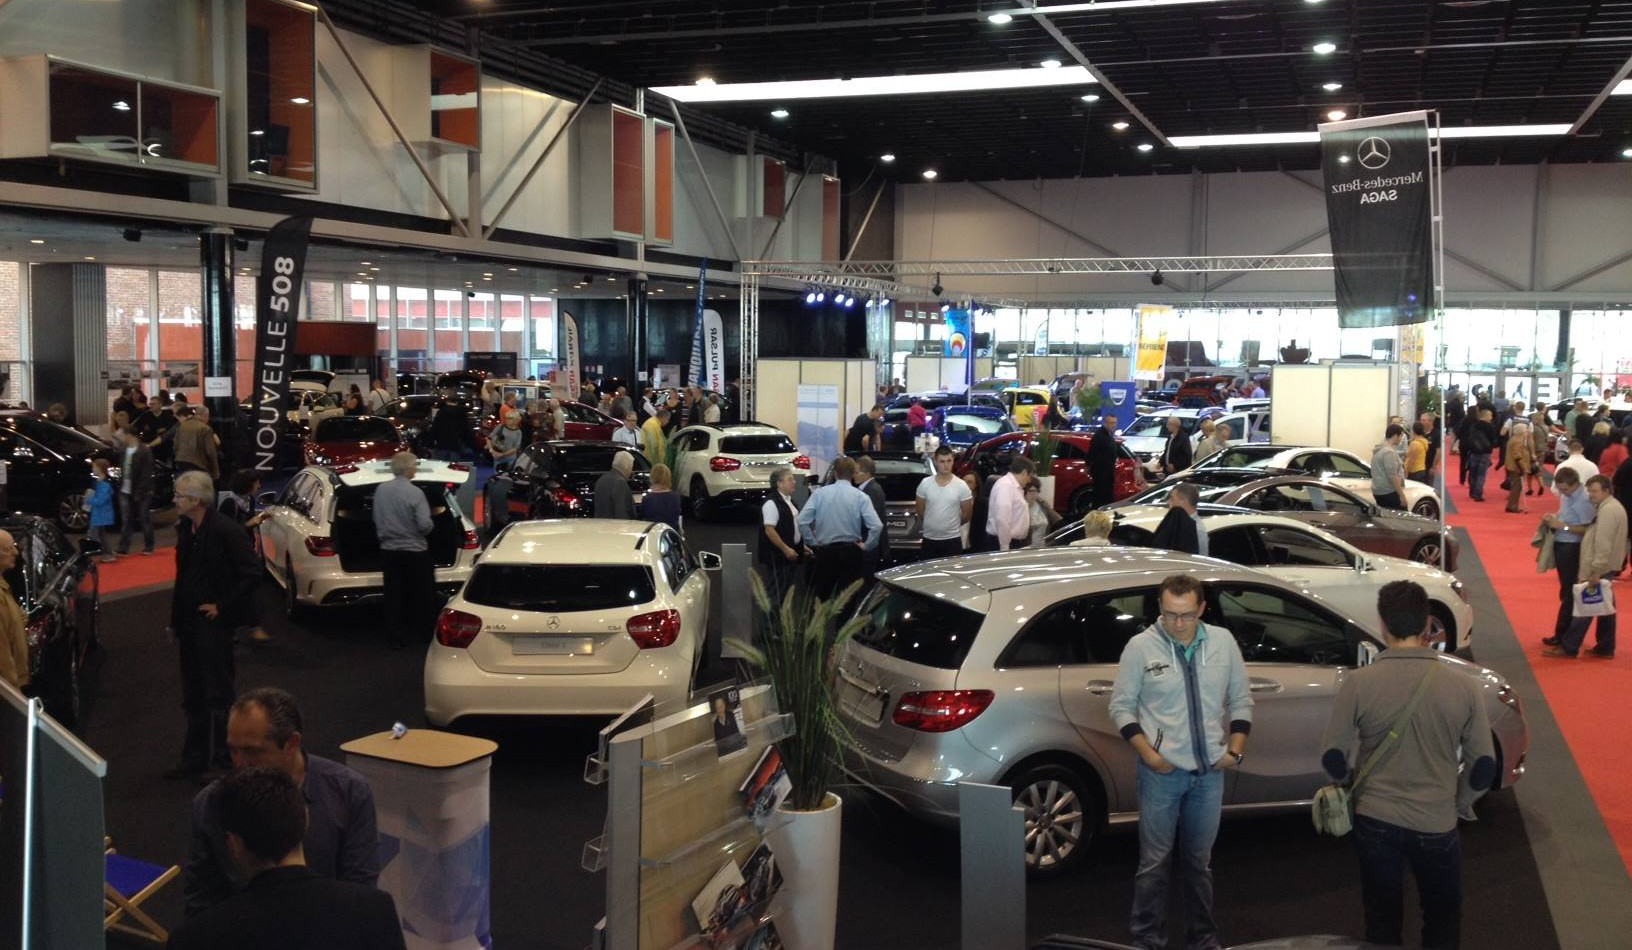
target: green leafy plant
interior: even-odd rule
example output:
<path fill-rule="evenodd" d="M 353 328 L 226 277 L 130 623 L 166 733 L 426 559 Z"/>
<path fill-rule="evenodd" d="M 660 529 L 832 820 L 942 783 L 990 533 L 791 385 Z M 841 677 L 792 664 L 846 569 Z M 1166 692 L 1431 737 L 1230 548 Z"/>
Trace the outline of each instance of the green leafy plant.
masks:
<path fill-rule="evenodd" d="M 1051 474 L 1052 464 L 1058 453 L 1059 441 L 1048 428 L 1039 427 L 1035 432 L 1032 442 L 1030 454 L 1038 475 L 1043 476 Z"/>
<path fill-rule="evenodd" d="M 828 601 L 812 599 L 800 591 L 790 589 L 779 604 L 774 604 L 758 573 L 750 571 L 752 594 L 759 613 L 759 643 L 751 644 L 734 637 L 727 642 L 752 667 L 766 672 L 774 688 L 781 712 L 794 715 L 795 733 L 777 743 L 792 786 L 786 808 L 797 811 L 815 811 L 826 807 L 830 791 L 842 773 L 842 756 L 852 738 L 839 716 L 836 691 L 837 659 L 840 650 L 866 623 L 862 615 L 840 624 L 840 614 L 862 588 L 859 580 Z"/>
<path fill-rule="evenodd" d="M 1439 387 L 1423 385 L 1418 388 L 1417 397 L 1417 412 L 1419 416 L 1424 413 L 1440 414 L 1442 409 L 1442 391 Z"/>
<path fill-rule="evenodd" d="M 1086 385 L 1076 393 L 1075 400 L 1078 407 L 1081 411 L 1085 422 L 1097 419 L 1102 403 L 1102 395 L 1097 385 Z"/>

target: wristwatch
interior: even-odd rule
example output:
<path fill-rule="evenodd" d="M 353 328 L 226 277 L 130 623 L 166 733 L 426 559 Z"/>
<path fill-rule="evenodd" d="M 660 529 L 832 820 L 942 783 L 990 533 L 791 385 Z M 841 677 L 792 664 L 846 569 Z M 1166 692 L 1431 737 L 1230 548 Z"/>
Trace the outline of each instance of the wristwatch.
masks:
<path fill-rule="evenodd" d="M 1239 765 L 1244 761 L 1245 755 L 1244 753 L 1236 752 L 1232 750 L 1226 750 L 1228 754 L 1234 758 L 1236 764 Z"/>

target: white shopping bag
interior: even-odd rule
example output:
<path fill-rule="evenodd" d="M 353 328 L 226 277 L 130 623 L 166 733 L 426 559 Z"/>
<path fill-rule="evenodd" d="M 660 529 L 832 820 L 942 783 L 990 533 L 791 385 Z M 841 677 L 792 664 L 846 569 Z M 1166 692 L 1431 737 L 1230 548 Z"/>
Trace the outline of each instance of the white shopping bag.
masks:
<path fill-rule="evenodd" d="M 1616 614 L 1615 601 L 1612 588 L 1607 581 L 1601 581 L 1595 584 L 1578 583 L 1573 586 L 1573 617 L 1591 617 Z"/>

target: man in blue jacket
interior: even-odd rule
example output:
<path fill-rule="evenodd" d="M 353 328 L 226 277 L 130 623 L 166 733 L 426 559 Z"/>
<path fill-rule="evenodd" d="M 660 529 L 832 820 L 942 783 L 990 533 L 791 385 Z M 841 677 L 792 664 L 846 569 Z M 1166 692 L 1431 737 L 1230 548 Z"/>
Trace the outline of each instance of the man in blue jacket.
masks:
<path fill-rule="evenodd" d="M 1203 585 L 1189 575 L 1170 575 L 1160 585 L 1158 622 L 1131 639 L 1122 654 L 1109 708 L 1110 718 L 1139 756 L 1138 777 L 1140 856 L 1136 874 L 1130 927 L 1135 947 L 1165 948 L 1170 859 L 1176 851 L 1184 877 L 1188 950 L 1209 950 L 1220 946 L 1212 910 L 1213 894 L 1210 856 L 1221 816 L 1225 770 L 1238 767 L 1244 759 L 1253 706 L 1243 659 L 1234 637 L 1224 628 L 1209 629 L 1200 621 L 1206 605 Z"/>

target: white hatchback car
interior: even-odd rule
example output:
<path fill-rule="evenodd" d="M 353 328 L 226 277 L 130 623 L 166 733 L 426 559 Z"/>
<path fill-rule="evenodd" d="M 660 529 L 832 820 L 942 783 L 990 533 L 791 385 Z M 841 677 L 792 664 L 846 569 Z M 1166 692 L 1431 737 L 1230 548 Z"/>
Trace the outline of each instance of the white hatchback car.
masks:
<path fill-rule="evenodd" d="M 258 528 L 265 568 L 284 587 L 286 607 L 292 615 L 306 605 L 334 605 L 380 601 L 384 588 L 379 545 L 372 518 L 373 495 L 378 486 L 392 478 L 388 461 L 374 461 L 338 467 L 307 466 L 295 475 L 280 494 L 263 498 L 268 515 Z M 474 522 L 458 503 L 457 491 L 473 475 L 468 465 L 421 460 L 414 481 L 426 494 L 436 523 L 428 543 L 434 561 L 437 593 L 452 596 L 469 576 L 479 548 Z"/>
<path fill-rule="evenodd" d="M 1324 600 L 1380 638 L 1382 632 L 1376 612 L 1377 594 L 1382 586 L 1396 580 L 1414 580 L 1426 590 L 1431 601 L 1429 645 L 1439 649 L 1460 650 L 1470 647 L 1474 616 L 1463 585 L 1454 576 L 1425 563 L 1362 551 L 1329 533 L 1297 520 L 1266 513 L 1210 514 L 1203 512 L 1210 556 L 1260 570 Z M 1160 506 L 1142 505 L 1118 509 L 1111 538 L 1114 543 L 1146 546 L 1168 509 Z"/>
<path fill-rule="evenodd" d="M 1371 484 L 1372 473 L 1370 463 L 1341 448 L 1290 448 L 1278 454 L 1250 462 L 1246 467 L 1292 472 L 1324 477 L 1334 484 L 1355 493 L 1368 501 L 1375 502 Z M 1407 479 L 1404 484 L 1402 501 L 1407 511 L 1428 518 L 1438 518 L 1442 507 L 1438 494 L 1431 486 Z"/>
<path fill-rule="evenodd" d="M 706 640 L 710 583 L 704 571 L 718 569 L 718 557 L 707 553 L 694 557 L 673 528 L 647 522 L 573 519 L 516 522 L 503 529 L 482 554 L 470 579 L 440 615 L 424 667 L 425 717 L 438 727 L 470 715 L 618 715 L 649 693 L 656 699 L 658 714 L 685 706 Z"/>
<path fill-rule="evenodd" d="M 701 520 L 711 514 L 719 504 L 737 502 L 762 502 L 771 496 L 769 477 L 778 468 L 791 468 L 808 475 L 811 460 L 798 450 L 791 438 L 779 428 L 754 422 L 691 425 L 672 436 L 674 451 L 674 486 L 685 502 L 688 516 Z"/>

